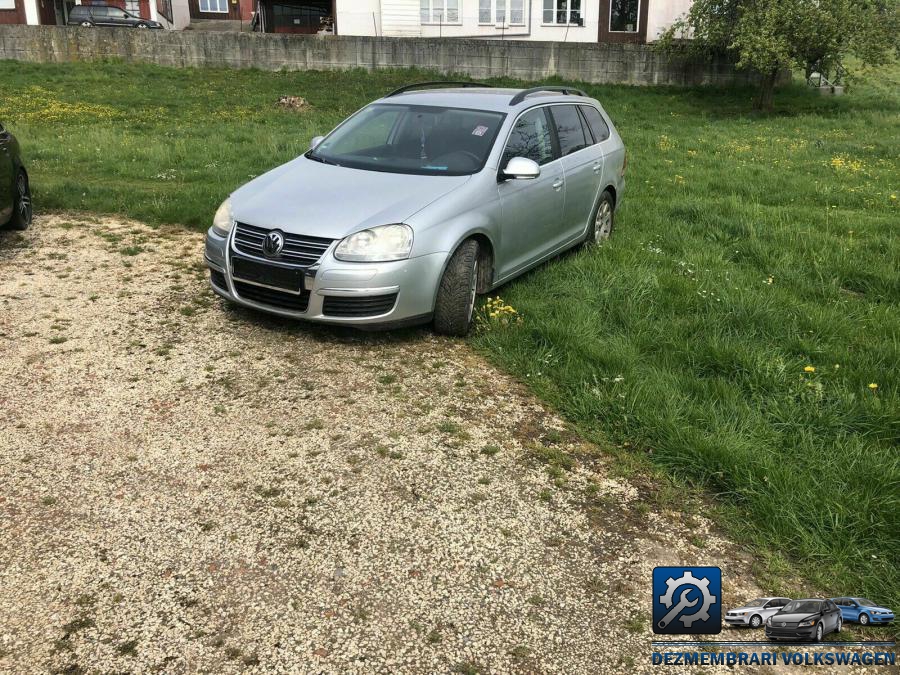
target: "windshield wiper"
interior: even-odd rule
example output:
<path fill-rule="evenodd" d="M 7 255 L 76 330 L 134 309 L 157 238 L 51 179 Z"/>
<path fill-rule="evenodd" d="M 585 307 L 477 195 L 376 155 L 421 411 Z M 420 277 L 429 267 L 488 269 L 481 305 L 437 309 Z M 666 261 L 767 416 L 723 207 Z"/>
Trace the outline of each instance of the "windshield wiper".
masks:
<path fill-rule="evenodd" d="M 309 159 L 325 164 L 329 165 L 340 166 L 337 162 L 324 158 L 310 151 L 304 155 Z"/>

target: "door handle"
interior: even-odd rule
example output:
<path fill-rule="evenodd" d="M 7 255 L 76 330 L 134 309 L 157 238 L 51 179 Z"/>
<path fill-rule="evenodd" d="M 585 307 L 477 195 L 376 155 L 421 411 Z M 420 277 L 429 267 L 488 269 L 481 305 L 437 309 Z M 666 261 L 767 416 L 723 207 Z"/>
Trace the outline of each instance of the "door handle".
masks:
<path fill-rule="evenodd" d="M 559 177 L 552 185 L 553 189 L 557 191 L 558 191 L 562 188 L 564 184 L 564 180 L 560 178 Z"/>
<path fill-rule="evenodd" d="M 600 174 L 602 171 L 603 165 L 601 162 L 597 162 L 593 164 L 592 169 L 595 174 Z"/>

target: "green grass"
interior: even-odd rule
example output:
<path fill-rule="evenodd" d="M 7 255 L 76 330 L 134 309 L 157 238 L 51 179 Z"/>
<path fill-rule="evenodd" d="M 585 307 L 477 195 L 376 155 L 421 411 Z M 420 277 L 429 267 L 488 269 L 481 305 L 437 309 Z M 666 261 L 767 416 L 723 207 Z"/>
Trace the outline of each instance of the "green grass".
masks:
<path fill-rule="evenodd" d="M 894 66 L 861 81 L 843 98 L 821 98 L 799 86 L 780 93 L 774 115 L 750 114 L 751 91 L 585 86 L 609 109 L 629 149 L 628 187 L 613 240 L 605 248 L 564 256 L 501 290 L 503 297 L 524 319 L 481 331 L 473 342 L 554 405 L 586 436 L 618 446 L 680 482 L 714 493 L 730 531 L 775 561 L 785 556 L 827 593 L 864 595 L 900 607 L 900 395 L 897 388 L 900 369 L 900 172 L 897 140 L 900 136 L 900 71 Z M 175 69 L 117 64 L 31 65 L 0 63 L 0 116 L 22 140 L 40 210 L 66 209 L 123 214 L 150 222 L 205 227 L 221 199 L 239 185 L 305 150 L 311 137 L 325 132 L 354 110 L 397 85 L 432 76 L 407 72 L 292 73 Z M 279 95 L 302 95 L 312 106 L 302 113 L 277 109 Z"/>

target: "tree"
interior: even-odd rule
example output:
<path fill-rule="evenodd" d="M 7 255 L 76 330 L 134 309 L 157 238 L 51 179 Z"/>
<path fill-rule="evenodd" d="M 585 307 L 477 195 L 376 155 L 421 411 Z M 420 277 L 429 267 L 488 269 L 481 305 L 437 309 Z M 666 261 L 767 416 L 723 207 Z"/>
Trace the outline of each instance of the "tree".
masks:
<path fill-rule="evenodd" d="M 898 0 L 694 0 L 689 12 L 674 23 L 660 38 L 660 47 L 670 53 L 730 53 L 736 60 L 738 68 L 754 71 L 759 75 L 759 90 L 755 105 L 759 109 L 771 109 L 779 71 L 788 68 L 804 68 L 808 74 L 814 69 L 826 72 L 848 55 L 856 56 L 863 64 L 878 65 L 898 51 L 900 27 Z"/>

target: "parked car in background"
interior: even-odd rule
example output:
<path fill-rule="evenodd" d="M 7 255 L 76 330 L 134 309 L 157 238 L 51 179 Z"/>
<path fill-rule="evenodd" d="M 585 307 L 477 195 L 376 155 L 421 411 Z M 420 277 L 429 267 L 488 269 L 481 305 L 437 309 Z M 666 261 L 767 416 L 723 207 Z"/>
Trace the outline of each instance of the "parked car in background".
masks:
<path fill-rule="evenodd" d="M 219 208 L 206 238 L 205 257 L 215 292 L 233 302 L 288 317 L 367 328 L 431 322 L 438 333 L 463 336 L 470 328 L 477 295 L 494 289 L 565 250 L 583 243 L 598 244 L 609 238 L 625 186 L 625 146 L 599 102 L 569 87 L 544 86 L 526 90 L 491 88 L 482 85 L 435 89 L 446 82 L 406 86 L 355 113 L 326 137 L 314 138 L 308 152 L 237 189 Z"/>
<path fill-rule="evenodd" d="M 894 620 L 895 616 L 893 611 L 877 604 L 866 598 L 850 597 L 832 598 L 839 608 L 844 621 L 857 622 L 863 625 L 889 623 Z"/>
<path fill-rule="evenodd" d="M 726 624 L 732 626 L 748 626 L 755 628 L 762 626 L 766 619 L 775 614 L 791 601 L 787 598 L 771 597 L 755 598 L 741 607 L 727 611 L 724 619 Z"/>
<path fill-rule="evenodd" d="M 783 639 L 788 640 L 808 639 L 820 642 L 826 634 L 841 631 L 843 621 L 840 610 L 832 600 L 824 599 L 802 599 L 791 601 L 777 613 L 767 619 L 765 623 L 765 633 L 767 638 L 775 640 Z"/>
<path fill-rule="evenodd" d="M 77 25 L 87 27 L 99 26 L 110 27 L 127 27 L 143 29 L 163 29 L 163 24 L 136 16 L 118 7 L 102 5 L 75 5 L 69 12 L 68 25 Z"/>
<path fill-rule="evenodd" d="M 33 206 L 28 175 L 23 163 L 18 142 L 14 136 L 0 122 L 0 224 L 19 230 L 25 230 L 31 225 L 33 214 Z"/>

